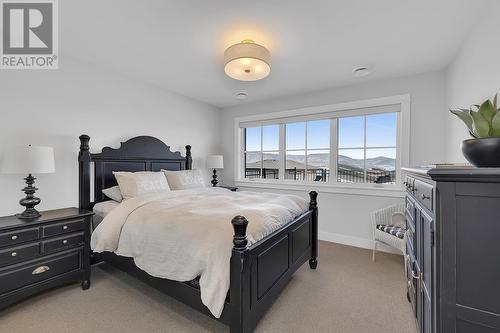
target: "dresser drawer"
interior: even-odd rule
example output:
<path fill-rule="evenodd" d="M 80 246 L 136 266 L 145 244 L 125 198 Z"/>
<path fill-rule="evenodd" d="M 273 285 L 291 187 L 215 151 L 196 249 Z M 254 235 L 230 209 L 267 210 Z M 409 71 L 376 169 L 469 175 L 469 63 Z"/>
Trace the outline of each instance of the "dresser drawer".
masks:
<path fill-rule="evenodd" d="M 0 247 L 4 247 L 18 244 L 35 240 L 38 240 L 39 236 L 39 228 L 30 228 L 28 229 L 21 229 L 4 233 L 0 233 Z"/>
<path fill-rule="evenodd" d="M 80 245 L 82 245 L 84 241 L 84 233 L 79 233 L 77 234 L 72 234 L 62 237 L 45 241 L 42 242 L 42 248 L 44 253 L 47 253 L 61 250 Z"/>
<path fill-rule="evenodd" d="M 40 247 L 39 243 L 31 243 L 31 244 L 5 249 L 0 251 L 0 267 L 31 259 L 35 257 L 40 254 Z"/>
<path fill-rule="evenodd" d="M 422 206 L 426 207 L 429 211 L 433 212 L 433 186 L 424 182 L 417 180 L 415 180 L 415 195 L 416 199 Z"/>
<path fill-rule="evenodd" d="M 78 220 L 70 220 L 62 223 L 54 224 L 42 227 L 42 231 L 43 237 L 50 237 L 74 232 L 83 230 L 85 225 L 83 218 Z"/>
<path fill-rule="evenodd" d="M 0 271 L 0 294 L 4 293 L 23 287 L 72 271 L 77 270 L 81 268 L 80 257 L 80 251 L 74 251 L 62 255 L 31 262 L 30 264 L 12 269 Z"/>

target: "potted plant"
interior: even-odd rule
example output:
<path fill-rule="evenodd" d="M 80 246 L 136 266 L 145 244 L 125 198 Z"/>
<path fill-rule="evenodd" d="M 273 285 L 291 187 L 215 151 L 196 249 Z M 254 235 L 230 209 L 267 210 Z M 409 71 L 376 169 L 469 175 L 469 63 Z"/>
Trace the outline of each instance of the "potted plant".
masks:
<path fill-rule="evenodd" d="M 500 110 L 497 104 L 498 93 L 492 100 L 487 100 L 480 105 L 474 105 L 469 109 L 458 109 L 450 111 L 464 122 L 468 128 L 470 134 L 473 138 L 462 141 L 462 151 L 466 159 L 472 164 L 478 167 L 500 167 Z"/>

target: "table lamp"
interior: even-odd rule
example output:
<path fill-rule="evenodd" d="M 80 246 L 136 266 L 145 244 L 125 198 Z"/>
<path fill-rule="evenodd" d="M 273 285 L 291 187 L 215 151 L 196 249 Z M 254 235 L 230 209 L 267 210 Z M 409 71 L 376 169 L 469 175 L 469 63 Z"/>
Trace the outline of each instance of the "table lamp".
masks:
<path fill-rule="evenodd" d="M 221 155 L 212 155 L 207 157 L 206 165 L 208 169 L 213 169 L 213 174 L 212 178 L 213 178 L 211 182 L 214 188 L 218 183 L 216 169 L 223 169 L 223 156 Z"/>
<path fill-rule="evenodd" d="M 27 186 L 22 190 L 27 196 L 19 201 L 20 205 L 25 207 L 25 212 L 15 215 L 21 219 L 34 219 L 41 215 L 34 207 L 39 204 L 41 200 L 33 195 L 39 189 L 34 187 L 35 179 L 32 174 L 38 174 L 55 173 L 54 151 L 52 147 L 39 147 L 30 145 L 23 147 L 11 148 L 5 151 L 0 166 L 0 172 L 6 174 L 25 174 L 29 175 L 25 179 Z"/>

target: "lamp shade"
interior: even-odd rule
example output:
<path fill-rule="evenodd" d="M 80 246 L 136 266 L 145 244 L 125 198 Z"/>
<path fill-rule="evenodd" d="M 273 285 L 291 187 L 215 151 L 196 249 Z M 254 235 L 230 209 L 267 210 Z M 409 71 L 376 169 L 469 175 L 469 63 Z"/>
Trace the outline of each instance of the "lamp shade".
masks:
<path fill-rule="evenodd" d="M 32 145 L 22 147 L 10 148 L 4 151 L 0 165 L 0 172 L 7 174 L 32 174 L 55 173 L 54 149 L 51 147 L 30 146 Z"/>
<path fill-rule="evenodd" d="M 223 169 L 223 156 L 221 155 L 212 155 L 207 157 L 206 166 L 210 169 Z"/>
<path fill-rule="evenodd" d="M 225 73 L 231 78 L 242 81 L 254 81 L 262 79 L 269 75 L 271 69 L 270 64 L 270 60 L 271 56 L 269 51 L 264 47 L 255 43 L 251 40 L 245 40 L 240 43 L 233 45 L 226 50 L 224 55 Z"/>

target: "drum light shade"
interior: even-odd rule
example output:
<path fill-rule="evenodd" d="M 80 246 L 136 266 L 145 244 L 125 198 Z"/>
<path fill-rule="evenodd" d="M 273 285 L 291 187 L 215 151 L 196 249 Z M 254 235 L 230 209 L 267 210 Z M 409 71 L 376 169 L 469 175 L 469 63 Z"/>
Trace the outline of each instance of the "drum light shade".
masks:
<path fill-rule="evenodd" d="M 224 52 L 225 73 L 231 78 L 242 81 L 254 81 L 262 79 L 268 76 L 270 72 L 270 52 L 264 47 L 251 40 L 243 40 L 242 42 L 231 46 Z"/>

